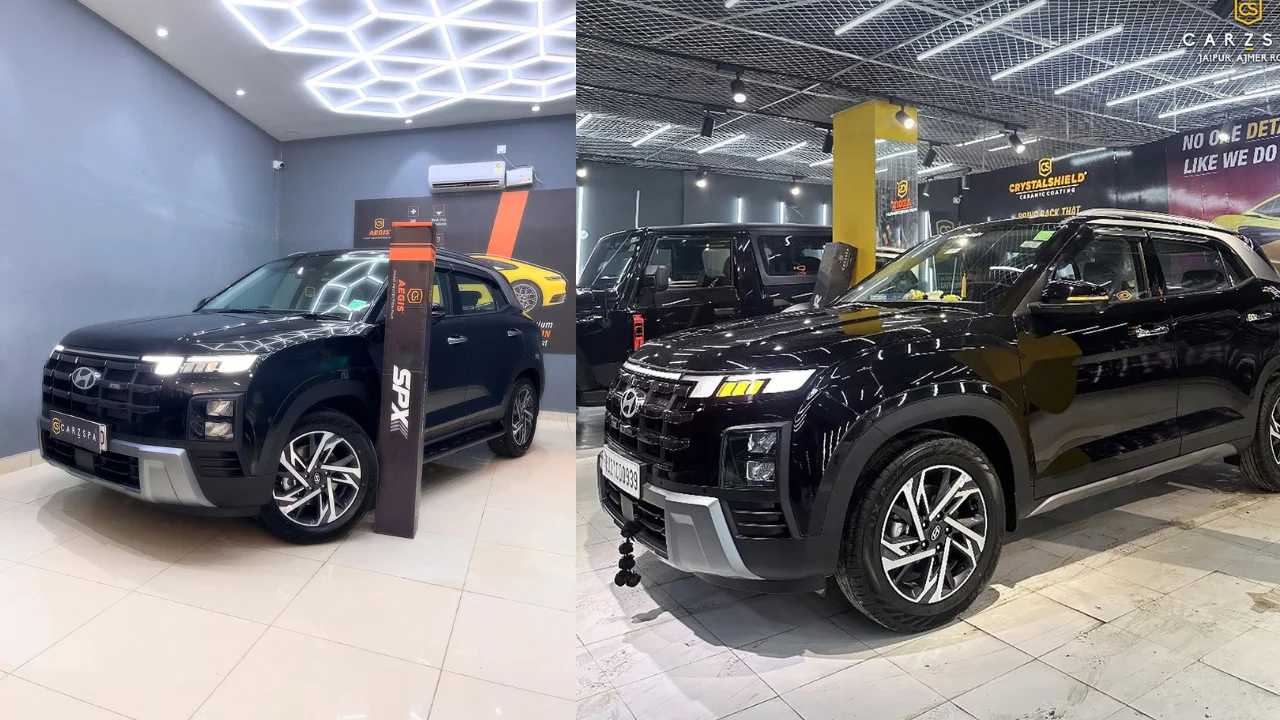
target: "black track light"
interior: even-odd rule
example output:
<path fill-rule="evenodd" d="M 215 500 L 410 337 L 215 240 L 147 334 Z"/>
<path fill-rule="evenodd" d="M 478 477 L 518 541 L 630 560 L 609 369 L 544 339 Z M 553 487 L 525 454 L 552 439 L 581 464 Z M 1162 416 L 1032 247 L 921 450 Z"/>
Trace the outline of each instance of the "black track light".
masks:
<path fill-rule="evenodd" d="M 579 178 L 585 178 L 587 175 L 587 169 L 584 163 L 579 160 L 576 165 L 576 176 Z"/>
<path fill-rule="evenodd" d="M 895 115 L 896 121 L 906 129 L 911 129 L 916 126 L 915 120 L 905 111 L 905 104 L 900 104 L 900 109 Z"/>
<path fill-rule="evenodd" d="M 922 188 L 922 193 L 923 197 L 930 197 L 930 183 L 925 182 Z"/>
<path fill-rule="evenodd" d="M 731 96 L 734 102 L 738 104 L 742 104 L 746 102 L 747 98 L 745 85 L 740 74 L 730 82 L 730 86 Z"/>
<path fill-rule="evenodd" d="M 821 149 L 823 153 L 830 154 L 833 149 L 834 139 L 832 130 L 829 129 L 826 134 Z"/>
<path fill-rule="evenodd" d="M 936 159 L 937 155 L 936 146 L 930 145 L 927 150 L 923 159 L 923 167 L 927 168 L 933 165 Z"/>
<path fill-rule="evenodd" d="M 1015 152 L 1020 154 L 1025 152 L 1026 147 L 1016 131 L 1011 131 L 1009 137 L 1010 146 L 1014 149 Z"/>
<path fill-rule="evenodd" d="M 707 138 L 711 138 L 713 136 L 715 128 L 715 121 L 708 111 L 706 112 L 702 121 L 700 135 Z"/>

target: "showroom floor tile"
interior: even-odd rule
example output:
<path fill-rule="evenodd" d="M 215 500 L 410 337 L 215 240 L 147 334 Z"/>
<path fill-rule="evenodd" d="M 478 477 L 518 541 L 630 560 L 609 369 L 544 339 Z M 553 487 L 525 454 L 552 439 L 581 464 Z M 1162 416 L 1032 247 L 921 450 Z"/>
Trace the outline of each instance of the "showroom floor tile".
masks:
<path fill-rule="evenodd" d="M 1254 492 L 1231 466 L 1214 462 L 1085 501 L 1027 523 L 1008 541 L 991 586 L 961 620 L 926 634 L 903 636 L 883 630 L 839 599 L 810 595 L 761 595 L 721 589 L 638 554 L 642 584 L 632 589 L 612 585 L 619 533 L 595 500 L 595 453 L 579 448 L 577 505 L 579 720 L 857 720 L 988 720 L 1015 718 L 1067 720 L 1185 720 L 1280 718 L 1280 677 L 1272 660 L 1280 635 L 1280 497 Z"/>
<path fill-rule="evenodd" d="M 375 535 L 368 520 L 339 542 L 299 547 L 276 540 L 250 521 L 191 517 L 160 511 L 42 465 L 0 475 L 0 717 L 70 720 L 203 720 L 310 717 L 418 718 L 422 720 L 568 720 L 574 716 L 573 599 L 575 537 L 570 425 L 560 417 L 541 423 L 531 453 L 518 460 L 496 458 L 483 446 L 426 467 L 417 539 L 410 541 Z"/>

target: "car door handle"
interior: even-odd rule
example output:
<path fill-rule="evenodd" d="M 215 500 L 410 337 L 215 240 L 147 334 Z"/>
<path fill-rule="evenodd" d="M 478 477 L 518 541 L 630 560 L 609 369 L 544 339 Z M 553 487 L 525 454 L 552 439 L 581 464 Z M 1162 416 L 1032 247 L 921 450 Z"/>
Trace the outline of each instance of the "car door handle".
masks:
<path fill-rule="evenodd" d="M 1257 322 L 1267 320 L 1273 317 L 1273 312 L 1261 311 L 1259 312 L 1253 312 L 1249 313 L 1245 316 L 1246 322 Z"/>
<path fill-rule="evenodd" d="M 447 343 L 450 345 L 456 345 L 461 344 L 467 342 L 467 338 L 464 336 L 449 336 L 447 339 Z"/>
<path fill-rule="evenodd" d="M 517 329 L 513 328 L 512 329 L 508 329 L 506 333 L 508 337 L 518 337 L 522 335 L 521 331 Z"/>
<path fill-rule="evenodd" d="M 1148 338 L 1161 336 L 1167 333 L 1170 329 L 1168 325 L 1157 325 L 1153 326 L 1135 326 L 1131 328 L 1132 335 L 1136 338 Z"/>
<path fill-rule="evenodd" d="M 734 308 L 715 308 L 712 313 L 717 317 L 731 317 L 735 315 L 736 311 Z"/>

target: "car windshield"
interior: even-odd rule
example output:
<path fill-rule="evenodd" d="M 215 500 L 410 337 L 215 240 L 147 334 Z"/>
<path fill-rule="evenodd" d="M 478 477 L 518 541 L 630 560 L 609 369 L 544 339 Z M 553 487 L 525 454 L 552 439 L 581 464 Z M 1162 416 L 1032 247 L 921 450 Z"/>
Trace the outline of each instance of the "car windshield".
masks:
<path fill-rule="evenodd" d="M 959 228 L 926 241 L 912 249 L 851 288 L 837 300 L 835 304 L 893 302 L 945 302 L 986 304 L 998 302 L 1032 261 L 1040 246 L 1054 234 L 1058 223 L 1004 223 L 996 222 Z"/>
<path fill-rule="evenodd" d="M 578 288 L 610 289 L 615 287 L 620 279 L 626 274 L 635 259 L 643 239 L 642 233 L 636 231 L 624 231 L 602 237 L 590 253 L 579 277 Z"/>
<path fill-rule="evenodd" d="M 268 262 L 209 300 L 199 311 L 211 312 L 309 313 L 346 320 L 362 318 L 379 295 L 388 275 L 388 258 L 383 255 L 304 255 Z"/>

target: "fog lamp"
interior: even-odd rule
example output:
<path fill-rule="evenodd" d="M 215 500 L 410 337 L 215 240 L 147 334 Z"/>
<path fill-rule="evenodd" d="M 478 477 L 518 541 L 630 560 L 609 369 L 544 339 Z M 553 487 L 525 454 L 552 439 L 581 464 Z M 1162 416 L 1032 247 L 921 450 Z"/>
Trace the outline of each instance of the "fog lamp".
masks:
<path fill-rule="evenodd" d="M 772 487 L 774 483 L 775 469 L 775 463 L 771 460 L 749 460 L 746 464 L 746 484 L 750 487 Z"/>
<path fill-rule="evenodd" d="M 230 418 L 234 416 L 235 408 L 235 400 L 228 398 L 208 400 L 205 406 L 205 414 L 210 417 L 221 418 Z"/>
<path fill-rule="evenodd" d="M 749 453 L 756 454 L 765 454 L 772 453 L 777 444 L 777 435 L 776 431 L 768 431 L 752 432 L 748 437 L 747 449 Z"/>
<path fill-rule="evenodd" d="M 228 440 L 232 438 L 234 430 L 234 425 L 230 422 L 204 422 L 204 435 L 205 439 L 214 440 Z"/>

